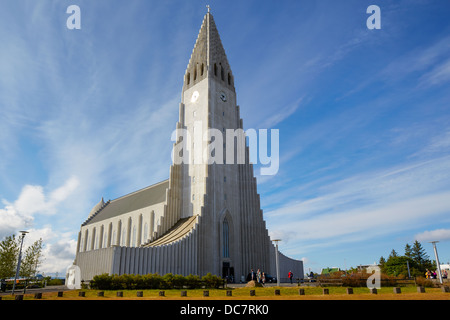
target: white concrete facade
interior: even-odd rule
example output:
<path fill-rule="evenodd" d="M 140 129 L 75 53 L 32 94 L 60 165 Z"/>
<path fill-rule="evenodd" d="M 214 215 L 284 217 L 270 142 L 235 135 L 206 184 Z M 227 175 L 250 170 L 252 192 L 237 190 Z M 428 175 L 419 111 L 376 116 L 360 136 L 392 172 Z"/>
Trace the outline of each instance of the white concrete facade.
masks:
<path fill-rule="evenodd" d="M 231 140 L 225 138 L 237 130 L 243 130 L 243 123 L 237 103 L 233 76 L 212 16 L 209 11 L 205 16 L 185 74 L 177 125 L 177 138 L 173 147 L 174 162 L 170 168 L 169 179 L 126 196 L 104 203 L 103 199 L 93 209 L 80 231 L 75 263 L 80 267 L 83 279 L 88 280 L 98 273 L 120 274 L 127 273 L 143 274 L 152 273 L 196 274 L 202 276 L 208 273 L 224 276 L 232 276 L 237 282 L 248 275 L 251 269 L 260 270 L 275 276 L 275 248 L 268 234 L 262 212 L 252 165 L 249 160 L 249 150 L 243 139 L 244 163 L 238 163 L 235 158 L 228 157 Z M 290 269 L 298 278 L 303 278 L 303 262 L 280 255 L 281 278 L 285 277 Z M 192 139 L 188 141 L 182 132 L 189 132 Z M 180 162 L 175 161 L 175 154 L 186 161 Z M 214 137 L 203 135 L 212 131 Z"/>

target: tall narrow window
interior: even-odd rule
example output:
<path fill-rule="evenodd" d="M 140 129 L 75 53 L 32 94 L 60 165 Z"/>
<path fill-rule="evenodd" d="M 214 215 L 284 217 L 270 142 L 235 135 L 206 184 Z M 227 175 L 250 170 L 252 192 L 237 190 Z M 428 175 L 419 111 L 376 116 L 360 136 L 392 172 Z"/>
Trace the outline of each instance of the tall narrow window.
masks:
<path fill-rule="evenodd" d="M 148 225 L 149 224 L 145 223 L 144 228 L 144 244 L 148 239 Z"/>
<path fill-rule="evenodd" d="M 125 246 L 125 240 L 126 232 L 125 227 L 123 227 L 121 237 L 121 246 Z"/>
<path fill-rule="evenodd" d="M 204 72 L 204 65 L 202 62 L 201 67 L 201 76 L 203 76 Z"/>
<path fill-rule="evenodd" d="M 89 248 L 88 247 L 89 233 L 87 229 L 85 232 L 84 242 L 83 251 L 88 251 Z"/>
<path fill-rule="evenodd" d="M 221 80 L 224 81 L 224 70 L 222 65 L 221 68 Z"/>
<path fill-rule="evenodd" d="M 229 258 L 229 227 L 227 219 L 225 218 L 223 221 L 223 257 L 225 258 Z"/>
<path fill-rule="evenodd" d="M 132 234 L 132 247 L 135 247 L 136 245 L 136 227 L 134 224 Z"/>
<path fill-rule="evenodd" d="M 217 76 L 217 64 L 214 64 L 214 76 Z"/>

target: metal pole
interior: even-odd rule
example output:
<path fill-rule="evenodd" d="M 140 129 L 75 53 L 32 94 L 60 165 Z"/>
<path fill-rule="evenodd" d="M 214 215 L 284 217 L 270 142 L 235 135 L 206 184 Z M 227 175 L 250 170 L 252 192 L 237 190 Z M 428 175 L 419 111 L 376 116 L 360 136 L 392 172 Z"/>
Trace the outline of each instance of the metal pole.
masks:
<path fill-rule="evenodd" d="M 17 278 L 19 277 L 20 266 L 21 262 L 21 258 L 23 242 L 25 235 L 29 232 L 23 231 L 19 231 L 22 233 L 21 242 L 18 259 L 18 262 L 15 276 L 13 285 L 12 294 L 13 295 L 14 295 Z"/>
<path fill-rule="evenodd" d="M 433 241 L 431 242 L 433 245 L 434 251 L 436 259 L 437 268 L 440 284 L 443 284 L 443 282 L 440 268 L 440 264 L 439 260 L 436 246 L 436 242 L 439 242 L 437 241 Z"/>
<path fill-rule="evenodd" d="M 273 240 L 276 244 L 276 265 L 277 281 L 277 286 L 280 286 L 280 276 L 279 267 L 278 250 L 278 242 L 282 240 L 279 239 L 275 239 L 277 240 Z"/>

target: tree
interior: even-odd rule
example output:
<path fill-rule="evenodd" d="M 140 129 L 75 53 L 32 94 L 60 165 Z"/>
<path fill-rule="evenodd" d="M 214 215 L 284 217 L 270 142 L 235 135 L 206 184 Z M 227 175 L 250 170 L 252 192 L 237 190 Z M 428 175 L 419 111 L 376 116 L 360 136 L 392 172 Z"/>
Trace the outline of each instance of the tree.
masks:
<path fill-rule="evenodd" d="M 20 239 L 16 239 L 14 235 L 6 237 L 3 241 L 0 242 L 0 279 L 15 277 L 18 259 L 20 247 Z M 18 274 L 23 277 L 29 277 L 34 275 L 43 258 L 42 251 L 42 239 L 39 239 L 26 249 L 22 248 L 22 256 L 21 267 Z"/>
<path fill-rule="evenodd" d="M 382 272 L 388 275 L 399 276 L 403 276 L 408 277 L 408 263 L 410 270 L 412 276 L 418 276 L 422 274 L 419 270 L 415 261 L 409 257 L 405 256 L 394 256 L 396 257 L 391 256 L 386 262 L 382 268 Z"/>
<path fill-rule="evenodd" d="M 433 265 L 429 257 L 426 253 L 421 244 L 416 239 L 412 247 L 411 253 L 411 257 L 417 264 L 420 270 L 420 271 L 425 272 L 427 268 L 428 269 L 432 269 Z"/>
<path fill-rule="evenodd" d="M 392 257 L 398 257 L 398 253 L 393 249 L 390 254 L 388 258 L 388 259 Z"/>
<path fill-rule="evenodd" d="M 21 265 L 20 276 L 25 277 L 30 277 L 35 275 L 38 267 L 41 263 L 42 257 L 42 239 L 38 239 L 40 240 L 35 241 L 31 246 L 26 249 L 24 256 L 22 259 Z"/>
<path fill-rule="evenodd" d="M 405 255 L 406 257 L 410 257 L 411 259 L 412 255 L 412 250 L 411 246 L 407 243 L 405 246 Z"/>
<path fill-rule="evenodd" d="M 20 243 L 16 239 L 14 235 L 6 237 L 3 241 L 0 242 L 0 278 L 10 278 L 15 276 L 17 264 L 17 259 L 19 252 Z"/>

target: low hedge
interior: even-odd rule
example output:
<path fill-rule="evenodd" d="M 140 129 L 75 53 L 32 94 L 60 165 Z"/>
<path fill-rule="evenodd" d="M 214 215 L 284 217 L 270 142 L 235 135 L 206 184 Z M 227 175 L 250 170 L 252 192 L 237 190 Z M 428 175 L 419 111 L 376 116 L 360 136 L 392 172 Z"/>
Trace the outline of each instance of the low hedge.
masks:
<path fill-rule="evenodd" d="M 115 290 L 154 289 L 168 289 L 187 288 L 191 289 L 200 288 L 217 288 L 223 285 L 224 281 L 219 277 L 209 273 L 205 276 L 201 278 L 198 276 L 191 274 L 187 276 L 179 275 L 173 275 L 171 272 L 162 276 L 156 273 L 155 274 L 137 275 L 131 274 L 115 275 L 111 275 L 104 273 L 106 274 L 97 275 L 90 281 L 89 285 L 91 289 L 104 290 Z"/>

